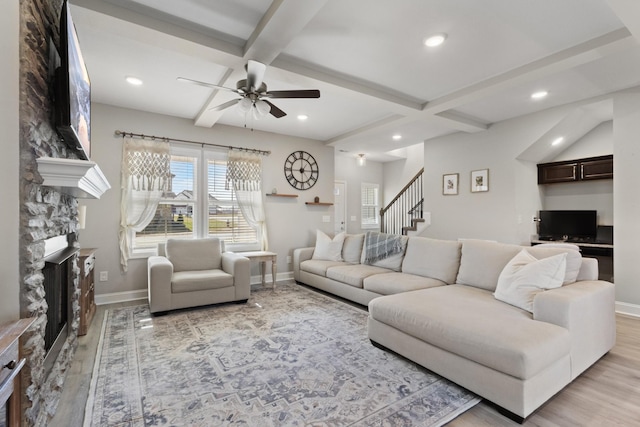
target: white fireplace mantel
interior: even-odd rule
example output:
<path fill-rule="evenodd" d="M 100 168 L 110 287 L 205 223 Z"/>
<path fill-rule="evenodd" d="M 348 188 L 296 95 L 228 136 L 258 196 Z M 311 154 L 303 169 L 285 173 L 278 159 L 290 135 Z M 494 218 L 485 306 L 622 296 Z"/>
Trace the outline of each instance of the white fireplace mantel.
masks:
<path fill-rule="evenodd" d="M 99 199 L 103 193 L 112 188 L 97 164 L 93 161 L 61 158 L 40 157 L 36 159 L 38 166 L 38 171 L 44 180 L 43 185 L 53 187 L 59 188 L 61 192 L 72 195 L 79 198 L 92 198 Z"/>

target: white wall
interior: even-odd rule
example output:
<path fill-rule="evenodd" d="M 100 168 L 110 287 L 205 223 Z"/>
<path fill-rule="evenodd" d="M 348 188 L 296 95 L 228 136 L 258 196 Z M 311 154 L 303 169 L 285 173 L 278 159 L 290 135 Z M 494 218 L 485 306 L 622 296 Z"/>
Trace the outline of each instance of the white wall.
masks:
<path fill-rule="evenodd" d="M 598 225 L 613 225 L 614 217 L 613 206 L 614 202 L 613 193 L 613 180 L 598 180 L 570 183 L 560 183 L 542 186 L 543 202 L 543 210 L 598 210 Z M 602 123 L 557 156 L 553 161 L 560 161 L 607 155 L 613 154 L 613 121 L 610 120 Z"/>
<path fill-rule="evenodd" d="M 423 232 L 424 236 L 447 239 L 468 238 L 486 239 L 519 244 L 527 244 L 535 230 L 533 218 L 541 207 L 542 199 L 537 183 L 537 170 L 535 162 L 516 160 L 520 154 L 534 143 L 562 118 L 567 114 L 568 108 L 559 108 L 513 119 L 492 125 L 488 130 L 472 134 L 458 133 L 428 140 L 424 142 L 425 192 L 425 212 L 431 212 L 431 226 Z M 470 193 L 470 172 L 481 169 L 489 169 L 489 192 Z M 459 173 L 459 195 L 442 195 L 443 174 Z"/>
<path fill-rule="evenodd" d="M 536 165 L 515 158 L 575 107 L 568 105 L 513 119 L 492 125 L 487 131 L 471 134 L 460 133 L 425 141 L 425 179 L 426 211 L 432 211 L 432 224 L 422 235 L 453 240 L 460 237 L 490 239 L 511 243 L 528 244 L 528 235 L 534 233 L 535 227 L 529 220 L 542 207 L 542 194 L 537 184 Z M 640 264 L 638 260 L 638 243 L 640 239 L 640 194 L 637 187 L 640 180 L 640 145 L 637 140 L 640 133 L 640 87 L 612 95 L 614 102 L 613 137 L 614 171 L 613 190 L 613 215 L 615 252 L 614 261 L 616 296 L 619 309 L 640 316 Z M 490 191 L 486 193 L 469 193 L 469 171 L 483 168 L 490 168 Z M 442 196 L 441 191 L 442 174 L 460 172 L 460 194 L 456 196 Z M 586 151 L 576 148 L 574 152 L 568 151 L 566 155 L 608 154 L 592 151 L 593 146 Z M 605 135 L 607 124 L 595 134 Z M 601 225 L 609 221 L 600 219 Z"/>
<path fill-rule="evenodd" d="M 315 230 L 320 229 L 328 233 L 333 233 L 333 207 L 306 206 L 305 202 L 317 196 L 324 201 L 333 200 L 334 166 L 334 149 L 316 141 L 220 125 L 209 128 L 195 127 L 191 120 L 182 119 L 120 108 L 99 104 L 92 104 L 92 160 L 97 162 L 112 186 L 99 200 L 84 200 L 80 202 L 87 205 L 86 228 L 79 233 L 81 247 L 96 247 L 96 281 L 100 271 L 108 271 L 109 281 L 96 283 L 97 295 L 146 289 L 146 259 L 130 259 L 128 273 L 121 273 L 119 261 L 118 234 L 120 215 L 120 173 L 122 138 L 113 136 L 115 130 L 259 149 L 271 151 L 271 155 L 263 158 L 263 192 L 268 193 L 275 187 L 280 193 L 299 194 L 298 198 L 264 197 L 270 250 L 278 253 L 278 272 L 292 271 L 292 266 L 286 263 L 286 258 L 295 248 L 314 245 L 315 239 Z M 319 181 L 312 189 L 304 191 L 295 190 L 286 181 L 283 170 L 285 158 L 295 150 L 306 150 L 315 157 L 320 167 Z M 323 215 L 331 215 L 331 223 L 322 223 Z M 255 265 L 253 274 L 258 274 Z"/>
<path fill-rule="evenodd" d="M 383 167 L 382 163 L 367 160 L 366 165 L 362 167 L 357 165 L 355 158 L 338 154 L 335 158 L 335 180 L 341 181 L 345 181 L 347 186 L 347 225 L 346 230 L 350 235 L 368 231 L 361 228 L 361 183 L 367 183 L 379 184 L 380 188 L 380 204 L 384 200 L 383 181 Z M 355 220 L 351 219 L 355 216 Z"/>
<path fill-rule="evenodd" d="M 0 256 L 2 260 L 0 267 L 0 324 L 19 319 L 20 315 L 19 293 L 20 289 L 19 268 L 19 174 L 19 37 L 20 12 L 19 7 L 20 2 L 12 1 L 4 5 L 3 12 L 0 17 L 0 55 L 2 59 L 0 63 L 0 119 L 0 129 L 2 133 L 3 161 L 0 170 L 0 179 L 3 183 L 0 187 L 0 198 L 4 207 L 3 214 L 3 224 L 0 228 Z"/>
<path fill-rule="evenodd" d="M 638 188 L 640 181 L 640 145 L 638 141 L 640 133 L 640 89 L 636 88 L 614 98 L 614 126 L 613 130 L 614 142 L 614 241 L 615 248 L 614 261 L 614 273 L 616 288 L 616 297 L 617 301 L 628 304 L 634 304 L 635 314 L 640 315 L 640 264 L 639 260 L 640 224 L 640 192 Z"/>
<path fill-rule="evenodd" d="M 404 159 L 383 163 L 384 181 L 383 189 L 384 195 L 384 201 L 383 206 L 386 206 L 398 193 L 420 170 L 424 165 L 424 143 L 419 143 L 400 150 L 406 157 Z"/>

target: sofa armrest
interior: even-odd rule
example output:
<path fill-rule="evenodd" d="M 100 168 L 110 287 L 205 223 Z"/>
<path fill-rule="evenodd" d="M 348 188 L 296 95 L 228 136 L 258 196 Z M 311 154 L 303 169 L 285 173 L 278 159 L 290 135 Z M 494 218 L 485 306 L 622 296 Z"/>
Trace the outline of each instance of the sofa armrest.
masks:
<path fill-rule="evenodd" d="M 173 273 L 173 265 L 165 256 L 152 256 L 148 258 L 148 299 L 151 313 L 171 310 L 171 281 Z"/>
<path fill-rule="evenodd" d="M 222 270 L 227 273 L 233 276 L 234 280 L 235 294 L 235 300 L 241 300 L 248 299 L 250 295 L 250 275 L 251 271 L 249 258 L 247 258 L 239 254 L 231 252 L 224 252 L 222 255 Z"/>
<path fill-rule="evenodd" d="M 616 335 L 615 302 L 615 288 L 613 282 L 597 281 L 581 281 L 537 294 L 533 304 L 533 319 L 554 324 L 565 328 L 569 331 L 571 339 L 571 378 L 573 379 L 610 350 L 615 345 Z"/>
<path fill-rule="evenodd" d="M 300 263 L 301 263 L 312 258 L 315 248 L 313 247 L 309 247 L 305 248 L 298 248 L 293 251 L 293 256 L 294 278 L 296 281 L 300 281 Z"/>

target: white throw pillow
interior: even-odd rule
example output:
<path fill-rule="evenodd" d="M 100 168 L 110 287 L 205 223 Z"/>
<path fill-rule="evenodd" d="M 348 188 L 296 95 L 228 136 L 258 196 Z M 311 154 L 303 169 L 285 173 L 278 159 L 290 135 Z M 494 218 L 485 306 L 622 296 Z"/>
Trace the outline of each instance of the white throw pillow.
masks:
<path fill-rule="evenodd" d="M 312 259 L 332 261 L 342 261 L 342 248 L 345 237 L 344 231 L 336 235 L 332 239 L 323 232 L 317 229 L 316 244 Z"/>
<path fill-rule="evenodd" d="M 562 287 L 565 275 L 567 254 L 563 253 L 539 260 L 523 249 L 506 265 L 500 274 L 494 296 L 499 300 L 533 313 L 533 301 L 536 295 L 544 290 Z"/>

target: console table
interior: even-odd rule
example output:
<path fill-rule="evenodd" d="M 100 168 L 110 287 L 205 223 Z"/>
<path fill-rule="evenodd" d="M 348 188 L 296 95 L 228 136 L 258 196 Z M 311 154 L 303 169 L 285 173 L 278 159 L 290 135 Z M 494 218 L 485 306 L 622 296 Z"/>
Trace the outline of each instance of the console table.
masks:
<path fill-rule="evenodd" d="M 271 260 L 272 274 L 272 286 L 274 291 L 276 288 L 276 282 L 277 260 L 277 254 L 273 252 L 265 251 L 252 251 L 248 252 L 238 252 L 238 254 L 248 258 L 251 260 L 255 260 L 260 263 L 261 281 L 262 285 L 265 286 L 265 278 L 266 262 Z"/>
<path fill-rule="evenodd" d="M 0 326 L 0 426 L 16 427 L 21 425 L 21 405 L 20 398 L 22 394 L 20 376 L 20 372 L 25 363 L 25 359 L 20 357 L 19 338 L 32 324 L 36 318 L 25 318 L 11 323 Z"/>

